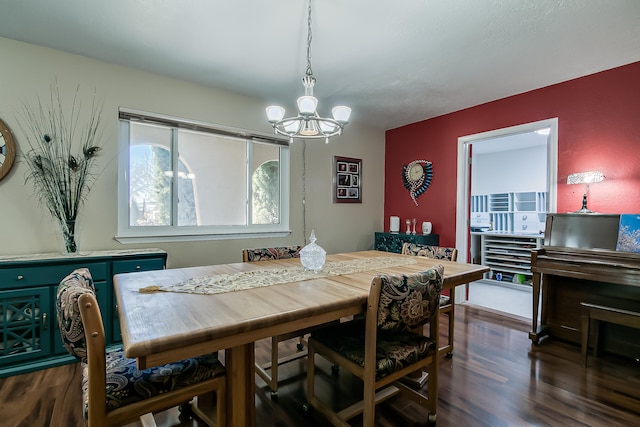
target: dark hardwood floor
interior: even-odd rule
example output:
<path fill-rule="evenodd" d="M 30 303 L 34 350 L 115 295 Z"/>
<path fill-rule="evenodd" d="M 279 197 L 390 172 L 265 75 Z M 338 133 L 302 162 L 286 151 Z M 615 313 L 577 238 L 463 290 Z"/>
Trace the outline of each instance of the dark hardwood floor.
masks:
<path fill-rule="evenodd" d="M 441 426 L 625 426 L 640 425 L 640 366 L 633 361 L 605 354 L 597 359 L 590 357 L 588 369 L 582 368 L 579 346 L 548 338 L 535 346 L 527 337 L 530 323 L 464 304 L 456 308 L 455 354 L 451 359 L 443 358 L 440 367 L 437 424 Z M 79 364 L 75 364 L 0 380 L 0 427 L 82 426 Z M 257 427 L 327 426 L 327 422 L 318 414 L 303 412 L 305 376 L 304 360 L 282 365 L 279 399 L 272 400 L 266 387 L 258 379 L 256 397 Z M 398 396 L 379 406 L 376 412 L 376 426 L 425 426 L 426 414 L 414 404 Z M 329 366 L 323 359 L 318 359 L 319 370 L 318 387 L 337 404 L 346 404 L 356 399 L 360 384 L 344 370 L 334 377 Z M 164 427 L 198 427 L 203 425 L 195 420 L 180 422 L 176 409 L 156 415 L 158 425 Z M 256 356 L 260 361 L 269 358 L 265 343 L 257 343 Z M 360 421 L 354 420 L 353 425 L 358 426 Z"/>

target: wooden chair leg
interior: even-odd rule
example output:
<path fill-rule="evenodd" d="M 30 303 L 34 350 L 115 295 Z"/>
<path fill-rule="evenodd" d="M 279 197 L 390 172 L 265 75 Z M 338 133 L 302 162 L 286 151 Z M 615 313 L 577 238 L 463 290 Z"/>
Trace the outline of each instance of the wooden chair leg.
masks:
<path fill-rule="evenodd" d="M 436 423 L 436 418 L 438 399 L 438 359 L 437 355 L 434 359 L 433 363 L 430 364 L 427 370 L 429 377 L 427 386 L 428 390 L 428 398 L 427 405 L 429 414 L 428 417 L 430 423 Z"/>
<path fill-rule="evenodd" d="M 279 349 L 278 347 L 279 341 L 277 336 L 272 337 L 271 350 L 271 380 L 268 385 L 271 390 L 271 397 L 277 396 L 278 390 L 278 367 Z"/>
<path fill-rule="evenodd" d="M 454 337 L 455 321 L 454 323 L 455 315 L 455 288 L 451 288 L 450 293 L 450 299 L 451 309 L 448 315 L 448 343 L 450 348 L 448 352 L 447 351 L 447 356 L 451 357 L 453 355 Z"/>
<path fill-rule="evenodd" d="M 315 390 L 315 353 L 314 348 L 310 345 L 308 345 L 308 349 L 307 374 L 307 394 L 306 392 L 307 399 L 307 403 L 305 406 L 305 410 L 308 410 L 311 404 L 315 399 L 314 388 Z"/>

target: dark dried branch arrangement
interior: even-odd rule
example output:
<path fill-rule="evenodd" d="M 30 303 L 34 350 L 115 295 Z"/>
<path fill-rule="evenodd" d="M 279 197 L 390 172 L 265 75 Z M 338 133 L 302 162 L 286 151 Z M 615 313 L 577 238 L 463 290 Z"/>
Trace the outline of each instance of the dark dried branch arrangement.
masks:
<path fill-rule="evenodd" d="M 100 144 L 104 128 L 101 124 L 102 102 L 96 100 L 94 95 L 87 123 L 83 130 L 79 133 L 78 126 L 81 116 L 81 104 L 78 98 L 80 87 L 76 88 L 70 110 L 65 108 L 61 98 L 59 85 L 55 82 L 51 87 L 50 100 L 48 105 L 44 104 L 38 96 L 36 108 L 25 103 L 20 125 L 29 145 L 29 150 L 24 156 L 29 169 L 25 180 L 31 181 L 38 199 L 60 223 L 64 235 L 67 252 L 77 252 L 74 239 L 75 223 L 79 210 L 86 198 L 96 178 L 93 171 L 96 159 L 101 149 Z"/>

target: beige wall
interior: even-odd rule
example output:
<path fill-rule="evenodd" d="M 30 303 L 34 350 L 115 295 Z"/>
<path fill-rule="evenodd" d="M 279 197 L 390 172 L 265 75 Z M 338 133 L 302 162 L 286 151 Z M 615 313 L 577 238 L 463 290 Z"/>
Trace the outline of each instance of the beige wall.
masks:
<path fill-rule="evenodd" d="M 304 243 L 303 227 L 306 223 L 307 236 L 314 227 L 320 245 L 329 253 L 370 249 L 373 243 L 373 232 L 383 228 L 384 132 L 352 124 L 348 125 L 344 136 L 333 138 L 330 144 L 311 140 L 306 143 L 306 221 L 303 217 L 303 142 L 296 140 L 291 148 L 291 235 L 286 238 L 205 241 L 123 245 L 114 239 L 117 228 L 117 113 L 119 107 L 124 107 L 268 133 L 270 129 L 264 118 L 265 101 L 235 94 L 28 44 L 0 38 L 1 67 L 0 72 L 0 116 L 13 131 L 20 156 L 27 145 L 17 119 L 25 102 L 32 104 L 37 95 L 47 100 L 51 84 L 57 77 L 64 97 L 79 85 L 83 100 L 94 90 L 104 98 L 103 122 L 106 126 L 104 148 L 97 163 L 101 172 L 79 216 L 79 251 L 160 247 L 169 253 L 168 267 L 178 267 L 241 261 L 241 248 Z M 61 247 L 57 226 L 36 200 L 30 183 L 25 184 L 26 165 L 18 159 L 10 173 L 0 183 L 0 255 L 57 252 Z M 363 185 L 362 204 L 332 204 L 332 159 L 334 155 L 363 158 L 362 181 Z M 353 112 L 356 121 L 358 111 Z"/>

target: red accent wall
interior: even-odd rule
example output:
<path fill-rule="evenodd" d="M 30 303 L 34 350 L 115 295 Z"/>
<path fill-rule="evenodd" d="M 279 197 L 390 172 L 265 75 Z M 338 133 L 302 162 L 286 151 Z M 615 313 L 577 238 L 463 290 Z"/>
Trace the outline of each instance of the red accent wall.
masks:
<path fill-rule="evenodd" d="M 557 211 L 561 213 L 580 209 L 584 188 L 565 184 L 569 173 L 600 169 L 606 177 L 603 182 L 590 186 L 589 195 L 589 208 L 600 213 L 640 213 L 640 61 L 631 64 L 477 106 L 387 131 L 385 147 L 385 172 L 384 225 L 388 232 L 390 214 L 400 216 L 402 231 L 406 218 L 417 218 L 418 224 L 426 220 L 433 222 L 433 232 L 440 234 L 440 245 L 455 246 L 455 234 L 457 160 L 458 138 L 464 136 L 551 118 L 558 117 L 558 162 Z M 433 181 L 428 190 L 417 199 L 419 206 L 415 206 L 402 182 L 402 165 L 416 159 L 425 159 L 433 162 Z"/>

